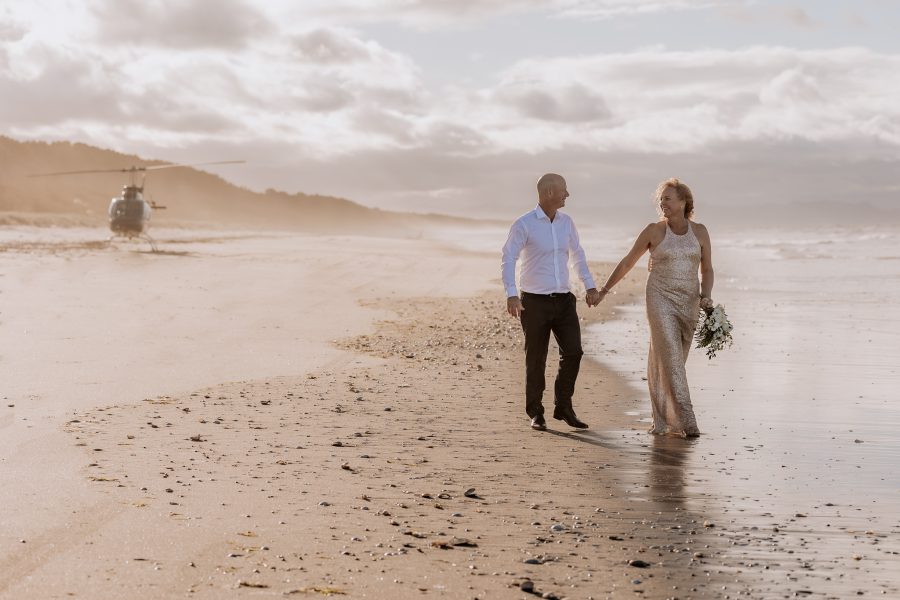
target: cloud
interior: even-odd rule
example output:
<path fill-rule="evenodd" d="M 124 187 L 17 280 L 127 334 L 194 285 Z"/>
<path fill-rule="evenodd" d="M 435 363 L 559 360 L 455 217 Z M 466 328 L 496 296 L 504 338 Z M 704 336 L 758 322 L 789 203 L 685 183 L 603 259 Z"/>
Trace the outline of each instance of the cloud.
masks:
<path fill-rule="evenodd" d="M 890 75 L 900 69 L 900 57 L 857 48 L 811 51 L 782 48 L 754 47 L 734 51 L 712 50 L 673 52 L 658 49 L 639 52 L 522 61 L 508 68 L 487 96 L 497 99 L 491 110 L 471 110 L 472 114 L 488 115 L 479 130 L 486 131 L 499 146 L 549 149 L 577 139 L 605 149 L 682 151 L 725 141 L 780 139 L 787 135 L 818 142 L 838 141 L 870 130 L 874 139 L 895 143 L 899 126 L 890 126 L 877 132 L 870 125 L 874 116 L 900 121 L 900 107 L 890 100 L 900 95 L 900 81 Z M 511 127 L 523 113 L 532 118 L 548 121 L 545 127 L 533 122 Z M 580 85 L 580 93 L 567 93 L 571 85 Z M 563 100 L 573 102 L 568 110 L 561 109 Z M 526 92 L 511 93 L 519 84 Z"/>
<path fill-rule="evenodd" d="M 793 25 L 800 28 L 811 28 L 816 26 L 816 22 L 809 14 L 806 10 L 798 7 L 790 7 L 784 9 L 785 18 Z"/>
<path fill-rule="evenodd" d="M 330 28 L 318 28 L 294 35 L 292 43 L 296 51 L 296 56 L 301 60 L 319 64 L 342 64 L 368 61 L 373 59 L 373 54 L 381 50 L 376 44 L 364 42 L 349 31 Z"/>
<path fill-rule="evenodd" d="M 171 147 L 190 145 L 205 137 L 222 143 L 259 137 L 271 140 L 287 138 L 300 145 L 315 147 L 320 154 L 338 154 L 380 144 L 412 143 L 416 124 L 403 117 L 407 132 L 386 136 L 376 128 L 367 132 L 362 114 L 393 113 L 416 116 L 425 112 L 425 99 L 417 66 L 409 58 L 345 28 L 318 28 L 244 40 L 242 48 L 225 47 L 207 48 L 202 36 L 194 39 L 198 45 L 189 49 L 163 47 L 140 51 L 109 38 L 81 37 L 92 28 L 88 19 L 73 38 L 44 42 L 47 36 L 22 39 L 0 50 L 0 92 L 6 100 L 0 108 L 0 126 L 23 135 L 78 135 L 80 140 L 118 149 L 133 141 L 165 140 Z M 146 10 L 159 10 L 158 2 Z"/>
<path fill-rule="evenodd" d="M 103 42 L 139 46 L 155 46 L 188 49 L 219 48 L 239 48 L 247 46 L 254 37 L 267 35 L 273 31 L 273 27 L 262 13 L 243 0 L 222 0 L 212 3 L 200 0 L 100 0 L 91 5 L 96 25 L 96 37 Z"/>
<path fill-rule="evenodd" d="M 668 12 L 694 11 L 717 7 L 742 6 L 753 3 L 749 0 L 305 0 L 300 7 L 290 7 L 286 9 L 290 14 L 331 22 L 345 23 L 350 22 L 402 24 L 409 27 L 425 29 L 452 28 L 486 21 L 509 15 L 538 14 L 544 16 L 581 19 L 600 19 Z"/>
<path fill-rule="evenodd" d="M 11 42 L 18 42 L 27 34 L 27 27 L 23 24 L 14 20 L 9 17 L 4 17 L 0 16 L 0 44 Z"/>
<path fill-rule="evenodd" d="M 563 87 L 542 87 L 524 84 L 504 86 L 497 91 L 498 100 L 510 103 L 524 116 L 532 119 L 573 123 L 604 122 L 610 118 L 611 114 L 602 97 L 592 90 L 581 84 L 573 84 Z"/>
<path fill-rule="evenodd" d="M 739 6 L 747 4 L 746 0 L 557 0 L 552 4 L 561 17 L 605 19 L 624 16 L 668 12 L 691 11 L 718 7 Z"/>
<path fill-rule="evenodd" d="M 795 29 L 808 30 L 819 28 L 824 24 L 807 10 L 798 6 L 783 6 L 750 2 L 724 2 L 720 8 L 722 13 L 734 21 L 747 25 L 752 25 L 764 27 L 780 26 L 787 25 Z"/>
<path fill-rule="evenodd" d="M 48 124 L 86 119 L 114 119 L 123 114 L 116 100 L 117 90 L 106 69 L 107 65 L 98 56 L 96 61 L 78 60 L 49 48 L 37 47 L 35 51 L 45 57 L 46 63 L 35 75 L 17 73 L 8 68 L 0 72 L 0 95 L 4 100 L 0 105 L 0 124 L 24 126 Z"/>

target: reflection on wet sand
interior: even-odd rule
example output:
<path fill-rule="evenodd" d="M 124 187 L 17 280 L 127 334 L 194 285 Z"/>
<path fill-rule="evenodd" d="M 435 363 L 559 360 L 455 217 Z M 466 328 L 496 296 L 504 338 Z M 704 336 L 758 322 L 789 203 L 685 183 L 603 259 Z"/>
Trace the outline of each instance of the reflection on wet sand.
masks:
<path fill-rule="evenodd" d="M 647 474 L 651 497 L 651 501 L 661 504 L 668 508 L 679 507 L 683 509 L 687 499 L 685 476 L 685 470 L 698 440 L 697 438 L 685 439 L 679 437 L 663 436 L 652 436 L 652 443 L 650 451 L 650 467 Z"/>

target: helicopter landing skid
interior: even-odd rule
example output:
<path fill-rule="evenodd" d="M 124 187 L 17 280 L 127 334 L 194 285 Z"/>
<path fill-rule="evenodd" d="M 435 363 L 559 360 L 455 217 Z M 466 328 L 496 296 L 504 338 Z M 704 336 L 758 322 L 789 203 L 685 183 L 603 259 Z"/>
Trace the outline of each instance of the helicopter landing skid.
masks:
<path fill-rule="evenodd" d="M 143 233 L 136 236 L 110 235 L 106 240 L 107 244 L 111 244 L 115 238 L 122 238 L 128 240 L 132 239 L 137 238 L 141 239 L 149 243 L 151 247 L 151 251 L 155 253 L 159 252 L 158 247 L 155 240 L 147 234 Z"/>
<path fill-rule="evenodd" d="M 150 236 L 146 234 L 141 234 L 140 238 L 145 240 L 150 244 L 152 252 L 156 253 L 157 251 L 158 253 L 158 248 L 156 243 L 154 239 Z"/>

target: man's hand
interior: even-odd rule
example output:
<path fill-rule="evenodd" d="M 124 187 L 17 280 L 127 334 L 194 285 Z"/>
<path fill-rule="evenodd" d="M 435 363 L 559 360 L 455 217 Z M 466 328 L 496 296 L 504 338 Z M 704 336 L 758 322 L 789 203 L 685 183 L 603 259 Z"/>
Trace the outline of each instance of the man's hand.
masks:
<path fill-rule="evenodd" d="M 512 296 L 507 298 L 507 310 L 510 315 L 514 317 L 519 318 L 524 310 L 524 308 L 519 297 L 517 296 Z"/>
<path fill-rule="evenodd" d="M 701 297 L 700 304 L 700 308 L 705 310 L 713 308 L 714 304 L 712 299 L 708 297 Z"/>
<path fill-rule="evenodd" d="M 601 292 L 595 288 L 591 288 L 586 291 L 585 300 L 589 307 L 598 306 L 602 298 Z"/>

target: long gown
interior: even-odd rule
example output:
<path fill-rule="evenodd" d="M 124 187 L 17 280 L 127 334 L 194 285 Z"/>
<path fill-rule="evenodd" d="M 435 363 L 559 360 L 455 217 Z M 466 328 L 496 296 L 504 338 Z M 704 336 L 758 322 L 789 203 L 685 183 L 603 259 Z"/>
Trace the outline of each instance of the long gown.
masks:
<path fill-rule="evenodd" d="M 693 231 L 693 224 L 689 222 L 688 231 L 682 235 L 675 234 L 667 224 L 664 240 L 651 251 L 651 268 L 646 287 L 646 305 L 650 334 L 650 345 L 648 357 L 648 384 L 651 401 L 653 421 L 650 433 L 667 435 L 694 436 L 699 433 L 692 406 L 685 365 L 699 317 L 700 290 L 698 272 L 701 259 L 701 247 Z"/>

